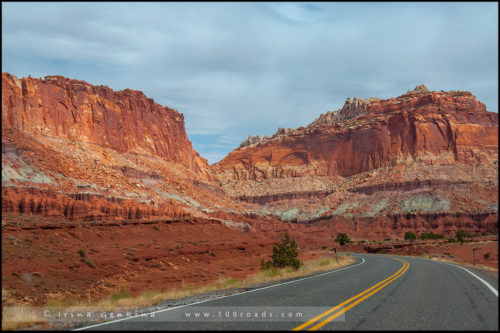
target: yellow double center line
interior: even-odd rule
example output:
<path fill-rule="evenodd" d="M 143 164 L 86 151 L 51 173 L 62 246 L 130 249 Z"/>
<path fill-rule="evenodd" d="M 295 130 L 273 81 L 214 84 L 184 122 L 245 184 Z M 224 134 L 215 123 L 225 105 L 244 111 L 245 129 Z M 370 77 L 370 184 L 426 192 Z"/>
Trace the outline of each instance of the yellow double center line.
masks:
<path fill-rule="evenodd" d="M 331 309 L 315 317 L 303 324 L 293 329 L 295 331 L 300 330 L 313 324 L 320 320 L 316 325 L 307 330 L 316 330 L 320 328 L 333 320 L 344 313 L 364 300 L 370 297 L 403 275 L 408 269 L 410 265 L 407 261 L 396 258 L 391 258 L 399 261 L 403 263 L 403 266 L 394 274 L 366 290 L 351 298 L 338 305 Z M 326 316 L 331 314 L 335 313 L 325 319 L 319 320 Z"/>

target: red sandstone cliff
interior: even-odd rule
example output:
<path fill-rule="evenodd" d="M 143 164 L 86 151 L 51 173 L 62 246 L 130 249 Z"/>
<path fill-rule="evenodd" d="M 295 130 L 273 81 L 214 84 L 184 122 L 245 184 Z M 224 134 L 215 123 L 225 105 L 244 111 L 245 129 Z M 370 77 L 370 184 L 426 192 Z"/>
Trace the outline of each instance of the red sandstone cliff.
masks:
<path fill-rule="evenodd" d="M 155 103 L 141 92 L 128 89 L 120 91 L 58 76 L 47 76 L 45 80 L 30 78 L 19 79 L 9 73 L 2 73 L 2 213 L 40 215 L 75 220 L 101 220 L 144 219 L 200 215 L 204 209 L 233 205 L 213 182 L 207 162 L 194 150 L 185 132 L 183 115 L 176 111 Z"/>
<path fill-rule="evenodd" d="M 272 137 L 250 137 L 212 168 L 227 194 L 240 202 L 247 208 L 264 215 L 272 215 L 288 222 L 322 223 L 348 232 L 381 233 L 400 228 L 408 221 L 427 221 L 423 228 L 450 231 L 465 220 L 468 228 L 478 231 L 499 229 L 495 219 L 498 215 L 498 114 L 491 112 L 469 92 L 458 91 L 444 92 L 431 92 L 423 85 L 399 97 L 383 100 L 375 98 L 347 100 L 341 109 L 322 115 L 308 126 L 295 129 L 280 128 Z"/>
<path fill-rule="evenodd" d="M 120 152 L 127 152 L 160 157 L 173 162 L 181 164 L 198 173 L 208 174 L 208 164 L 193 148 L 185 132 L 183 115 L 175 110 L 159 105 L 139 91 L 128 89 L 121 91 L 114 91 L 106 86 L 94 86 L 86 82 L 65 78 L 61 76 L 47 76 L 44 80 L 29 77 L 20 79 L 8 73 L 2 73 L 2 126 L 16 129 L 32 134 L 96 144 L 112 148 Z"/>
<path fill-rule="evenodd" d="M 309 175 L 332 176 L 350 176 L 408 159 L 422 161 L 427 164 L 482 163 L 491 162 L 498 157 L 498 113 L 486 112 L 486 107 L 469 92 L 432 92 L 417 89 L 399 97 L 383 100 L 374 98 L 363 100 L 355 98 L 353 103 L 349 99 L 341 110 L 322 116 L 308 127 L 280 131 L 271 138 L 248 144 L 233 151 L 214 167 L 215 172 L 225 179 L 260 179 L 290 177 Z"/>
<path fill-rule="evenodd" d="M 139 92 L 130 90 L 115 92 L 106 87 L 96 87 L 84 82 L 57 77 L 48 77 L 44 80 L 27 78 L 21 80 L 4 72 L 2 81 L 2 213 L 34 214 L 78 220 L 96 220 L 190 216 L 228 210 L 252 214 L 272 215 L 285 221 L 324 221 L 332 218 L 368 220 L 386 216 L 396 221 L 409 214 L 427 214 L 432 219 L 450 215 L 477 217 L 495 215 L 498 208 L 498 173 L 498 118 L 469 92 L 431 92 L 422 87 L 396 98 L 381 100 L 376 98 L 348 100 L 340 110 L 321 116 L 309 126 L 296 129 L 280 129 L 271 137 L 250 137 L 241 146 L 212 168 L 193 149 L 186 136 L 182 115 L 176 111 L 156 104 Z"/>

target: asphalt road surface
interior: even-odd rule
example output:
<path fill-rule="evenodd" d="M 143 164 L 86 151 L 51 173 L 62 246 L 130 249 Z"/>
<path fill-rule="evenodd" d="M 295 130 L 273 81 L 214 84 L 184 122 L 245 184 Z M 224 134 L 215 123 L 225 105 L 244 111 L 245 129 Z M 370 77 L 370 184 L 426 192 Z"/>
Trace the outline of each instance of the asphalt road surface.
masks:
<path fill-rule="evenodd" d="M 457 266 L 424 259 L 386 255 L 352 254 L 360 260 L 358 264 L 334 271 L 225 297 L 157 311 L 148 315 L 118 320 L 81 328 L 104 330 L 386 330 L 498 330 L 498 279 L 468 268 L 476 276 Z M 490 287 L 481 281 L 477 277 L 489 282 Z"/>

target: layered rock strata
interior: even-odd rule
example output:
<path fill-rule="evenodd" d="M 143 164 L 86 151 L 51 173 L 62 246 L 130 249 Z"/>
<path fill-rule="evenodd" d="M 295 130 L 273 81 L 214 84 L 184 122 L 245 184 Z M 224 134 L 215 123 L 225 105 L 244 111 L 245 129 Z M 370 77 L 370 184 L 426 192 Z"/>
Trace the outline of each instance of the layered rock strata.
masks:
<path fill-rule="evenodd" d="M 384 100 L 375 98 L 347 100 L 342 109 L 322 115 L 308 126 L 295 129 L 281 129 L 271 138 L 256 140 L 235 150 L 214 166 L 214 170 L 227 193 L 248 208 L 261 214 L 272 215 L 289 222 L 331 220 L 340 225 L 340 220 L 363 221 L 368 229 L 376 226 L 379 218 L 386 217 L 395 224 L 390 228 L 397 230 L 409 220 L 440 221 L 461 221 L 465 219 L 476 221 L 479 217 L 489 221 L 486 225 L 471 221 L 470 228 L 494 228 L 491 216 L 497 216 L 498 204 L 498 114 L 490 111 L 469 92 L 457 91 L 446 92 L 431 91 L 421 85 L 401 96 Z"/>
<path fill-rule="evenodd" d="M 194 150 L 185 132 L 183 115 L 173 109 L 159 105 L 139 91 L 128 89 L 121 91 L 114 91 L 106 86 L 95 86 L 88 83 L 59 76 L 48 76 L 44 79 L 28 78 L 19 79 L 13 75 L 2 72 L 2 125 L 31 134 L 88 143 L 93 143 L 114 149 L 119 152 L 141 154 L 159 157 L 185 166 L 198 173 L 208 174 L 208 163 Z"/>
<path fill-rule="evenodd" d="M 200 157 L 187 138 L 182 114 L 170 108 L 159 105 L 139 91 L 132 90 L 114 91 L 104 86 L 95 86 L 85 82 L 57 76 L 49 76 L 44 79 L 25 78 L 19 79 L 9 73 L 2 73 L 2 212 L 27 215 L 39 215 L 70 220 L 107 220 L 140 219 L 203 215 L 203 210 L 218 207 L 237 207 L 224 194 L 213 180 L 206 160 Z"/>
<path fill-rule="evenodd" d="M 215 171 L 221 178 L 237 180 L 254 180 L 271 178 L 296 177 L 307 175 L 330 176 L 350 176 L 407 160 L 422 161 L 427 164 L 482 163 L 490 163 L 498 157 L 498 113 L 486 112 L 486 107 L 469 92 L 429 92 L 419 89 L 399 97 L 386 100 L 372 99 L 351 103 L 349 99 L 339 113 L 341 117 L 334 117 L 330 120 L 322 117 L 307 127 L 301 127 L 286 134 L 236 149 L 216 165 Z"/>

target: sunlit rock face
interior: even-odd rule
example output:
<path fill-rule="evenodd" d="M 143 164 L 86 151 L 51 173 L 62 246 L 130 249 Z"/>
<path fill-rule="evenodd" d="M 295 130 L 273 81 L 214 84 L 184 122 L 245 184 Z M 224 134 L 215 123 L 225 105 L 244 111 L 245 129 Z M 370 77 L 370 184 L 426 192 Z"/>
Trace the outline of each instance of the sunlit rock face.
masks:
<path fill-rule="evenodd" d="M 198 173 L 208 173 L 208 166 L 206 160 L 200 157 L 193 148 L 185 132 L 183 115 L 173 109 L 159 105 L 139 91 L 128 89 L 121 91 L 114 91 L 106 86 L 95 86 L 88 83 L 59 76 L 48 76 L 44 79 L 28 78 L 19 79 L 12 74 L 2 73 L 2 122 L 4 126 L 32 134 L 96 144 L 124 152 L 155 156 L 183 165 Z"/>
<path fill-rule="evenodd" d="M 308 126 L 295 129 L 280 128 L 272 137 L 248 140 L 212 168 L 226 193 L 240 202 L 247 208 L 291 222 L 323 223 L 336 226 L 347 224 L 351 231 L 381 234 L 390 230 L 401 230 L 420 221 L 419 229 L 453 230 L 460 227 L 475 231 L 497 229 L 496 221 L 498 205 L 498 114 L 491 112 L 468 91 L 430 91 L 423 84 L 397 98 L 384 99 L 372 98 L 347 100 L 341 109 L 321 115 Z"/>
<path fill-rule="evenodd" d="M 498 148 L 498 114 L 486 111 L 485 105 L 477 100 L 470 92 L 457 91 L 447 92 L 431 92 L 422 85 L 404 95 L 394 98 L 383 100 L 375 98 L 347 100 L 342 109 L 322 115 L 308 126 L 295 129 L 281 129 L 273 137 L 264 139 L 251 137 L 216 165 L 215 172 L 229 179 L 263 179 L 275 177 L 294 177 L 308 175 L 339 176 L 349 176 L 406 160 L 421 160 L 429 164 L 469 163 L 489 163 L 496 159 Z"/>
<path fill-rule="evenodd" d="M 173 109 L 159 105 L 139 91 L 132 90 L 114 91 L 104 86 L 95 86 L 85 82 L 57 76 L 48 76 L 42 79 L 28 77 L 20 79 L 8 73 L 2 73 L 2 213 L 37 215 L 74 220 L 144 219 L 198 215 L 205 208 L 210 209 L 214 205 L 225 206 L 223 193 L 213 181 L 207 161 L 194 150 L 185 132 L 183 115 Z"/>

